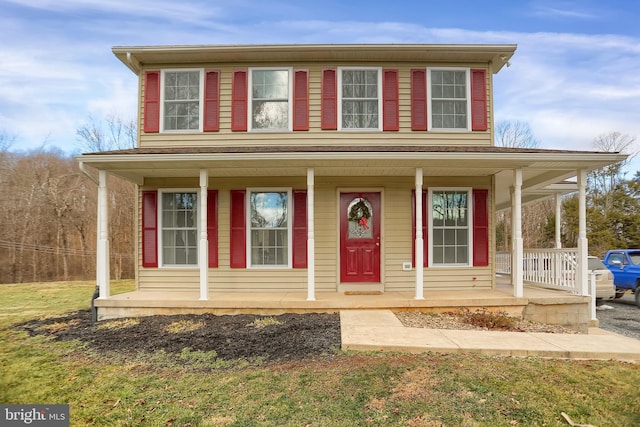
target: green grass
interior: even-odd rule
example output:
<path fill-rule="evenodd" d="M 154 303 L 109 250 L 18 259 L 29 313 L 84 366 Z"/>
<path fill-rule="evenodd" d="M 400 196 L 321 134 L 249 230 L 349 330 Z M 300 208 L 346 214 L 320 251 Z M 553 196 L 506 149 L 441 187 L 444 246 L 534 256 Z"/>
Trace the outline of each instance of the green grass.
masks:
<path fill-rule="evenodd" d="M 420 355 L 347 353 L 333 359 L 275 364 L 220 363 L 214 354 L 185 350 L 176 357 L 160 353 L 132 360 L 106 357 L 77 342 L 52 342 L 41 336 L 31 337 L 10 325 L 33 318 L 55 316 L 78 309 L 88 308 L 94 285 L 90 282 L 0 285 L 0 403 L 70 403 L 72 425 L 123 426 L 417 426 L 568 426 L 560 412 L 566 412 L 574 422 L 599 426 L 640 426 L 640 417 L 637 405 L 640 366 L 614 361 L 572 361 L 525 358 L 486 357 L 474 355 Z M 131 290 L 131 281 L 113 284 L 113 293 Z M 175 324 L 175 329 L 194 328 L 196 324 Z"/>

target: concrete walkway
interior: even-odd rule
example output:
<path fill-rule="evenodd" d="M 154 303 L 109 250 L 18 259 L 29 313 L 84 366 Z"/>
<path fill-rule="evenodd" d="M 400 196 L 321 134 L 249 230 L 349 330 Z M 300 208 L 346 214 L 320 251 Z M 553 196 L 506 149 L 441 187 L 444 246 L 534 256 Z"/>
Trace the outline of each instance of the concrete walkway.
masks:
<path fill-rule="evenodd" d="M 342 350 L 402 352 L 418 353 L 425 352 L 458 353 L 471 353 L 487 355 L 517 356 L 521 357 L 532 356 L 554 358 L 607 360 L 615 360 L 640 362 L 640 340 L 627 337 L 597 328 L 590 328 L 588 334 L 564 334 L 432 329 L 404 327 L 391 310 L 341 310 Z"/>

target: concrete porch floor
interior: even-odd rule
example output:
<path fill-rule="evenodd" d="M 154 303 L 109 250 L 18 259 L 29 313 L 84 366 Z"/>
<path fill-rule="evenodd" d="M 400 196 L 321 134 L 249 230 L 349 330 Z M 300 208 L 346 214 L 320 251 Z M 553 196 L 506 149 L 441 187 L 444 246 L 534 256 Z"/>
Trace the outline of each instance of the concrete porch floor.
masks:
<path fill-rule="evenodd" d="M 137 291 L 114 295 L 106 299 L 97 299 L 94 303 L 98 310 L 98 320 L 165 314 L 250 314 L 273 315 L 288 313 L 323 312 L 337 313 L 342 310 L 359 309 L 381 309 L 438 312 L 451 311 L 465 307 L 471 310 L 482 308 L 503 311 L 510 315 L 548 323 L 559 324 L 584 329 L 588 327 L 588 297 L 575 296 L 563 291 L 545 289 L 532 286 L 525 286 L 523 298 L 514 298 L 512 285 L 500 279 L 494 290 L 464 290 L 438 291 L 424 290 L 424 300 L 415 300 L 413 292 L 385 292 L 381 294 L 347 294 L 339 292 L 316 292 L 314 301 L 307 301 L 307 292 L 257 293 L 208 292 L 208 300 L 200 300 L 197 291 Z"/>

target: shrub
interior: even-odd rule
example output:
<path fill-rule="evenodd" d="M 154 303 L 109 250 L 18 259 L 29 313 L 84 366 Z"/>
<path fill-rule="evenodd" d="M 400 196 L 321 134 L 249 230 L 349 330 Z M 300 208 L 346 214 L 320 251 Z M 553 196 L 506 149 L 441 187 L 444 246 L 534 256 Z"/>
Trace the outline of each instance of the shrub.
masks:
<path fill-rule="evenodd" d="M 517 319 L 507 315 L 507 313 L 503 311 L 492 312 L 485 308 L 474 310 L 473 312 L 468 309 L 464 309 L 460 311 L 460 316 L 465 323 L 479 327 L 488 329 L 507 330 L 518 330 L 517 325 Z"/>

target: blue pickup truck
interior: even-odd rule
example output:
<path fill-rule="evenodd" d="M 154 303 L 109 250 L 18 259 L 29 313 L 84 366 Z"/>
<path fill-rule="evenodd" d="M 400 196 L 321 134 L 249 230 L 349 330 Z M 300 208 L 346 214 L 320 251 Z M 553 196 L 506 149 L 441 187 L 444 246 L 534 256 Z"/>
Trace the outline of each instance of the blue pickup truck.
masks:
<path fill-rule="evenodd" d="M 626 291 L 630 290 L 635 293 L 635 301 L 637 306 L 640 307 L 640 249 L 625 249 L 623 250 L 611 250 L 606 253 L 603 262 L 613 274 L 614 278 L 614 284 L 616 288 L 616 298 L 620 298 Z"/>

